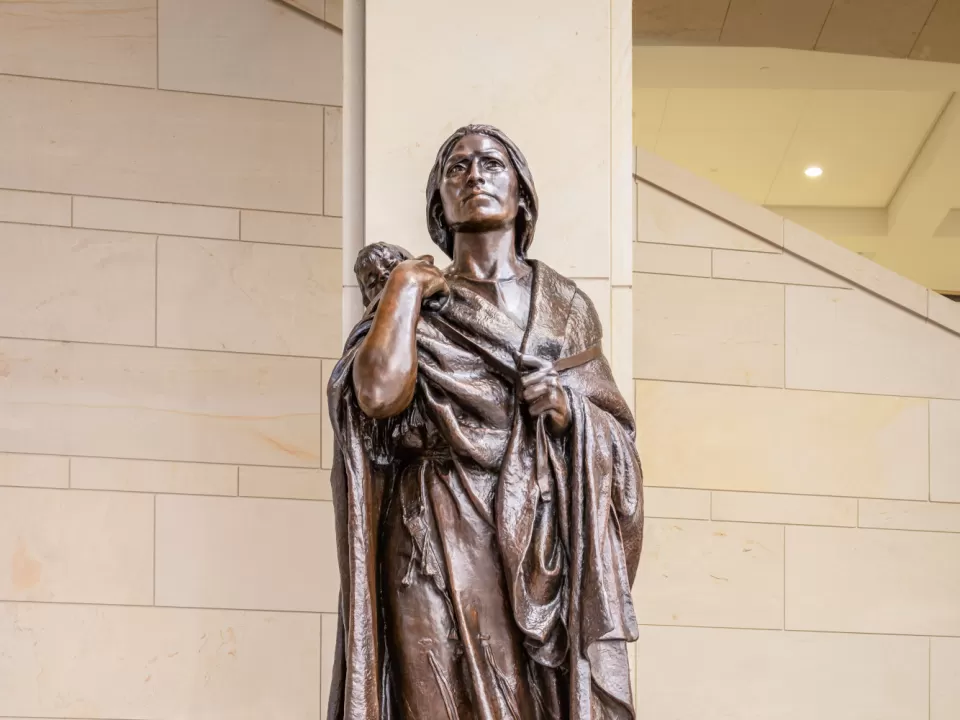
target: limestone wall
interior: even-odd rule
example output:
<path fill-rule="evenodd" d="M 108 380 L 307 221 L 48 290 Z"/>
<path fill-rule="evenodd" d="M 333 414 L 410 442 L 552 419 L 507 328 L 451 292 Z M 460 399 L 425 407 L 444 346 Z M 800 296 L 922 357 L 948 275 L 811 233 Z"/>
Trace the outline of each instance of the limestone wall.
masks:
<path fill-rule="evenodd" d="M 642 628 L 637 650 L 638 707 L 643 719 L 834 720 L 946 720 L 960 716 L 960 367 L 960 307 L 761 208 L 753 206 L 641 150 L 636 163 L 637 241 L 634 246 L 634 369 L 640 448 L 646 471 L 647 535 L 634 595 Z"/>
<path fill-rule="evenodd" d="M 303 720 L 320 716 L 324 633 L 336 608 L 337 588 L 328 479 L 331 441 L 323 421 L 323 377 L 340 350 L 341 300 L 340 199 L 341 35 L 279 3 L 256 0 L 74 0 L 0 4 L 0 717 Z M 338 20 L 336 4 L 328 0 L 330 22 Z"/>

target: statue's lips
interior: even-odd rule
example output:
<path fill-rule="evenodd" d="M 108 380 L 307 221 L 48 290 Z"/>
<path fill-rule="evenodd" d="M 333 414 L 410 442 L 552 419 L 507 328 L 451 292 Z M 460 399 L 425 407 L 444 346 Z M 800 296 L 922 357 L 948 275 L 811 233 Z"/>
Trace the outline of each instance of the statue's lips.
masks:
<path fill-rule="evenodd" d="M 489 193 L 483 192 L 475 192 L 466 196 L 462 199 L 461 204 L 466 204 L 474 200 L 481 198 L 487 198 L 493 200 L 498 200 L 495 196 Z"/>

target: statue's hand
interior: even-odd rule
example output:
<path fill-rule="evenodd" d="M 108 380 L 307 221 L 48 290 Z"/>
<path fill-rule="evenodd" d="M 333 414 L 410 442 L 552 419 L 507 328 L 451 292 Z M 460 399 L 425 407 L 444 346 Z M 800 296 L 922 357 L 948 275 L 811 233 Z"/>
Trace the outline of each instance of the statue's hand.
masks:
<path fill-rule="evenodd" d="M 438 295 L 448 294 L 449 290 L 446 280 L 441 271 L 434 264 L 433 256 L 426 255 L 418 258 L 403 261 L 396 266 L 391 274 L 390 281 L 407 286 L 412 286 L 418 289 L 421 299 L 425 299 Z"/>
<path fill-rule="evenodd" d="M 569 430 L 571 419 L 569 403 L 556 371 L 550 363 L 534 356 L 522 355 L 520 359 L 524 370 L 521 378 L 522 396 L 529 406 L 529 412 L 534 417 L 545 416 L 548 428 L 554 436 L 561 437 Z"/>

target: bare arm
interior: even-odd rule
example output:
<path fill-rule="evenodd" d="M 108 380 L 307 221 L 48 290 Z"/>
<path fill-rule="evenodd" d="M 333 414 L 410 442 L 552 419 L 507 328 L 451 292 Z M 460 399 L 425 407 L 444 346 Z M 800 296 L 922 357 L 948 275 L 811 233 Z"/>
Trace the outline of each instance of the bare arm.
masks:
<path fill-rule="evenodd" d="M 369 332 L 360 345 L 354 362 L 352 374 L 356 397 L 362 411 L 370 417 L 380 419 L 397 415 L 408 407 L 414 396 L 417 374 L 416 329 L 423 300 L 447 288 L 441 272 L 432 264 L 432 257 L 401 262 L 392 272 L 386 284 Z"/>

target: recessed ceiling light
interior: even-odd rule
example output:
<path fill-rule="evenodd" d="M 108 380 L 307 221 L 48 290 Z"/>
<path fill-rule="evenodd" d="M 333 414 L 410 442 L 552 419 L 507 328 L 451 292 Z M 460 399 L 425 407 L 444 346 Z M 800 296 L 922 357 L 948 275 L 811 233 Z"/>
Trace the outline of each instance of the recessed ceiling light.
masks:
<path fill-rule="evenodd" d="M 804 173 L 807 177 L 814 178 L 820 177 L 823 173 L 823 169 L 818 166 L 808 166 L 804 171 Z"/>

